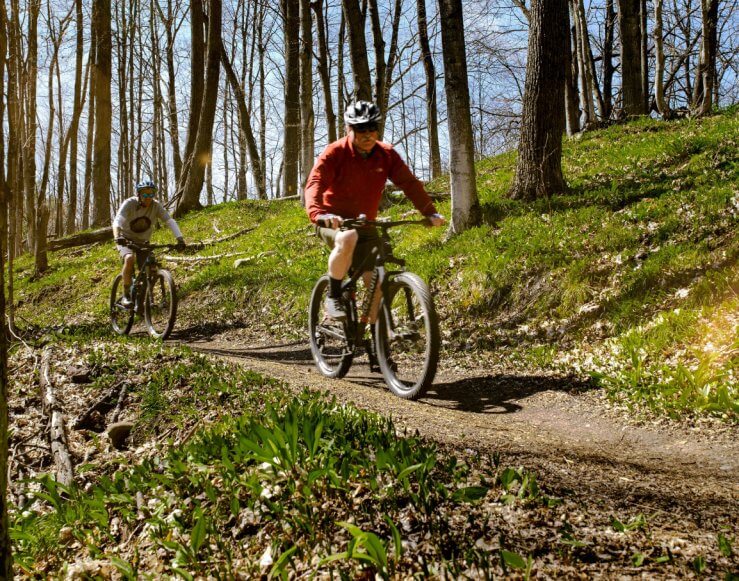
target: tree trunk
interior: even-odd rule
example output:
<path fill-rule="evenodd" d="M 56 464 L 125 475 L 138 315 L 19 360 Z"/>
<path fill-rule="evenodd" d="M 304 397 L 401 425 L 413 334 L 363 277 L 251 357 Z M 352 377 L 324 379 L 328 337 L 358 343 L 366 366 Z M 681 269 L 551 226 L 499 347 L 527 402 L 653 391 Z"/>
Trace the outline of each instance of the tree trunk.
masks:
<path fill-rule="evenodd" d="M 313 165 L 315 156 L 314 133 L 313 86 L 312 61 L 313 46 L 312 27 L 312 18 L 310 6 L 310 0 L 299 0 L 299 15 L 301 32 L 299 57 L 300 67 L 300 108 L 301 130 L 301 175 L 299 192 L 302 200 L 304 188 Z"/>
<path fill-rule="evenodd" d="M 577 69 L 576 65 L 577 61 L 576 56 L 573 56 L 572 43 L 572 36 L 569 24 L 569 10 L 568 12 L 568 32 L 565 36 L 565 112 L 567 135 L 572 136 L 580 131 L 580 115 L 576 73 Z"/>
<path fill-rule="evenodd" d="M 95 87 L 95 130 L 92 183 L 93 187 L 93 209 L 92 226 L 102 226 L 108 224 L 111 218 L 110 196 L 111 188 L 111 149 L 110 138 L 112 130 L 111 123 L 111 59 L 112 49 L 110 0 L 97 0 L 93 5 L 93 23 L 96 39 L 95 62 L 93 69 L 93 76 Z"/>
<path fill-rule="evenodd" d="M 285 26 L 284 34 L 285 40 L 285 113 L 283 158 L 284 170 L 283 175 L 284 185 L 282 195 L 287 196 L 296 195 L 298 182 L 298 164 L 300 157 L 300 67 L 299 42 L 300 28 L 299 0 L 282 0 L 282 7 Z"/>
<path fill-rule="evenodd" d="M 647 25 L 647 0 L 640 0 L 639 8 L 640 22 L 640 33 L 641 49 L 640 53 L 641 63 L 641 76 L 644 114 L 649 114 L 649 89 L 650 85 L 649 80 L 648 30 Z"/>
<path fill-rule="evenodd" d="M 318 36 L 318 69 L 322 85 L 328 137 L 328 142 L 331 143 L 337 139 L 337 122 L 336 115 L 334 111 L 331 93 L 331 81 L 329 68 L 328 49 L 326 28 L 326 24 L 323 14 L 323 0 L 314 0 L 311 4 L 315 14 L 316 22 L 316 28 Z"/>
<path fill-rule="evenodd" d="M 7 243 L 8 239 L 8 205 L 10 193 L 5 174 L 6 162 L 4 140 L 4 129 L 5 125 L 3 99 L 0 97 L 0 323 L 0 394 L 0 579 L 13 579 L 13 562 L 9 529 L 7 493 L 8 485 L 9 414 L 8 407 L 8 384 L 7 369 L 8 335 L 6 328 L 5 264 L 8 253 Z M 8 45 L 6 32 L 7 22 L 5 2 L 0 7 L 0 96 L 5 95 L 6 56 Z"/>
<path fill-rule="evenodd" d="M 25 97 L 24 101 L 25 115 L 23 122 L 25 129 L 25 137 L 23 149 L 23 169 L 25 200 L 25 222 L 27 229 L 27 243 L 29 249 L 33 249 L 36 239 L 36 199 L 37 195 L 36 184 L 36 146 L 37 118 L 36 91 L 38 71 L 38 22 L 41 4 L 40 0 L 29 0 L 28 5 L 28 52 L 24 85 L 25 89 Z M 21 208 L 21 197 L 18 202 Z"/>
<path fill-rule="evenodd" d="M 575 24 L 576 38 L 576 53 L 578 62 L 580 106 L 585 115 L 583 126 L 587 128 L 591 127 L 595 121 L 595 113 L 593 100 L 592 79 L 589 64 L 587 59 L 586 40 L 588 33 L 586 23 L 584 23 L 584 10 L 582 6 L 582 0 L 572 0 L 570 4 L 573 20 Z"/>
<path fill-rule="evenodd" d="M 641 66 L 642 62 L 641 15 L 640 10 L 641 0 L 619 0 L 619 22 L 621 41 L 621 68 L 623 109 L 626 116 L 642 115 L 646 114 L 645 100 L 643 88 L 643 80 Z"/>
<path fill-rule="evenodd" d="M 82 224 L 82 229 L 86 231 L 90 226 L 91 211 L 90 213 L 92 174 L 93 146 L 95 111 L 95 94 L 94 71 L 93 67 L 90 67 L 89 99 L 85 161 L 85 165 L 83 189 Z M 95 47 L 96 43 L 93 26 L 91 33 L 91 42 L 90 55 L 88 58 L 88 62 L 94 61 Z"/>
<path fill-rule="evenodd" d="M 426 86 L 426 102 L 431 176 L 433 180 L 441 175 L 441 161 L 438 131 L 437 98 L 436 93 L 436 75 L 434 63 L 429 43 L 425 0 L 417 0 L 417 10 L 419 34 L 419 41 L 424 67 Z"/>
<path fill-rule="evenodd" d="M 668 119 L 672 116 L 664 94 L 664 76 L 665 58 L 663 44 L 663 19 L 662 14 L 663 0 L 654 0 L 655 15 L 654 30 L 653 31 L 656 55 L 655 60 L 655 67 L 654 90 L 656 107 L 663 119 Z"/>
<path fill-rule="evenodd" d="M 221 0 L 210 0 L 208 14 L 208 38 L 206 59 L 207 63 L 205 86 L 198 124 L 194 150 L 187 163 L 189 170 L 184 172 L 187 177 L 175 211 L 176 216 L 180 216 L 192 210 L 202 207 L 199 200 L 205 176 L 205 166 L 210 160 L 210 154 L 212 146 L 212 135 L 218 96 L 221 57 L 222 49 L 221 35 L 222 17 L 222 5 Z"/>
<path fill-rule="evenodd" d="M 375 64 L 375 76 L 373 94 L 373 99 L 376 104 L 380 105 L 381 111 L 385 112 L 381 102 L 384 93 L 384 89 L 386 81 L 385 43 L 383 36 L 377 0 L 368 0 L 368 7 L 373 41 Z"/>
<path fill-rule="evenodd" d="M 177 183 L 177 196 L 182 196 L 191 166 L 193 154 L 197 137 L 200 114 L 203 103 L 203 87 L 205 75 L 205 63 L 204 56 L 206 52 L 204 29 L 203 5 L 202 0 L 191 0 L 190 5 L 191 24 L 190 29 L 191 36 L 190 107 L 186 143 L 183 158 L 183 162 L 179 179 Z"/>
<path fill-rule="evenodd" d="M 566 187 L 561 168 L 561 139 L 564 127 L 564 57 L 561 47 L 566 44 L 567 24 L 567 0 L 553 0 L 549 2 L 534 2 L 532 6 L 521 132 L 515 178 L 509 194 L 513 199 L 530 200 L 565 191 Z"/>
<path fill-rule="evenodd" d="M 474 160 L 474 151 L 464 33 L 463 13 L 461 0 L 439 0 L 439 15 L 440 15 L 448 115 L 448 126 L 451 153 L 450 164 L 450 178 L 452 209 L 450 232 L 457 234 L 480 222 L 480 207 L 476 187 Z"/>
<path fill-rule="evenodd" d="M 382 89 L 382 94 L 377 104 L 383 114 L 387 113 L 391 87 L 393 82 L 393 73 L 398 60 L 398 40 L 400 20 L 402 13 L 402 0 L 395 0 L 394 14 L 393 18 L 390 47 L 388 53 L 387 63 L 384 74 L 384 81 Z M 381 131 L 384 131 L 385 116 L 383 116 Z"/>
<path fill-rule="evenodd" d="M 234 94 L 234 99 L 238 107 L 239 115 L 240 130 L 246 141 L 251 163 L 251 168 L 255 183 L 257 187 L 259 199 L 266 199 L 266 190 L 264 190 L 265 181 L 262 171 L 262 164 L 256 140 L 253 133 L 250 120 L 251 116 L 246 104 L 246 98 L 242 87 L 229 60 L 225 50 L 221 49 L 221 61 L 229 84 Z"/>
<path fill-rule="evenodd" d="M 613 60 L 614 31 L 616 19 L 614 7 L 614 0 L 606 0 L 605 9 L 605 21 L 602 74 L 603 82 L 603 98 L 604 104 L 603 115 L 605 120 L 610 119 L 612 113 L 613 101 L 612 83 L 614 71 Z"/>
<path fill-rule="evenodd" d="M 167 15 L 166 19 L 161 15 L 165 25 L 166 43 L 166 52 L 168 83 L 168 109 L 169 131 L 171 142 L 173 159 L 175 183 L 179 183 L 182 170 L 182 160 L 180 152 L 178 116 L 176 96 L 176 78 L 174 64 L 174 50 L 175 34 L 173 30 L 174 24 L 174 15 L 172 11 L 172 0 L 167 0 Z"/>
<path fill-rule="evenodd" d="M 353 89 L 352 94 L 353 100 L 364 100 L 369 101 L 372 97 L 371 93 L 372 87 L 364 28 L 364 19 L 357 0 L 342 0 L 343 10 L 349 37 L 349 43 L 353 74 Z"/>
<path fill-rule="evenodd" d="M 701 0 L 702 18 L 702 38 L 698 70 L 693 95 L 693 114 L 701 116 L 710 114 L 713 107 L 713 97 L 716 81 L 717 37 L 718 0 Z"/>
<path fill-rule="evenodd" d="M 265 56 L 267 48 L 263 38 L 263 32 L 265 16 L 265 7 L 261 2 L 258 7 L 259 16 L 257 20 L 258 31 L 257 32 L 258 47 L 259 107 L 260 130 L 259 143 L 259 155 L 261 170 L 261 183 L 258 184 L 258 190 L 260 199 L 267 199 L 266 178 L 267 169 L 266 160 L 266 135 L 267 131 L 266 110 L 266 85 Z"/>
<path fill-rule="evenodd" d="M 346 108 L 345 93 L 344 56 L 344 50 L 346 30 L 346 19 L 342 10 L 339 31 L 339 36 L 337 50 L 337 109 L 338 113 L 341 117 L 337 125 L 337 130 L 339 134 L 343 134 L 344 129 L 344 120 L 343 116 Z"/>
<path fill-rule="evenodd" d="M 69 175 L 70 173 L 69 199 L 67 209 L 65 234 L 70 234 L 76 231 L 76 226 L 78 199 L 78 185 L 77 166 L 79 122 L 83 106 L 85 90 L 82 84 L 87 82 L 87 74 L 83 82 L 82 69 L 82 63 L 84 52 L 84 23 L 82 5 L 82 0 L 75 0 L 76 22 L 76 47 L 75 70 L 75 80 L 73 100 L 73 115 L 69 130 L 70 136 Z"/>

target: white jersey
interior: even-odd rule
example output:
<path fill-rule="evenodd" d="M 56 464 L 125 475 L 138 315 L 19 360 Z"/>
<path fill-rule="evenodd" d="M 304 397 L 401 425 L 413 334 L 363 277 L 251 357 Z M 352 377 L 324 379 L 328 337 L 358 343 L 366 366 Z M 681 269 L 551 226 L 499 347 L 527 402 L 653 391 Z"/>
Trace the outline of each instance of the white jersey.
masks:
<path fill-rule="evenodd" d="M 182 235 L 177 224 L 160 202 L 155 200 L 147 207 L 142 206 L 137 197 L 131 197 L 124 201 L 113 221 L 113 226 L 119 229 L 121 235 L 134 242 L 142 244 L 149 242 L 156 220 L 166 223 L 176 238 L 180 238 Z"/>

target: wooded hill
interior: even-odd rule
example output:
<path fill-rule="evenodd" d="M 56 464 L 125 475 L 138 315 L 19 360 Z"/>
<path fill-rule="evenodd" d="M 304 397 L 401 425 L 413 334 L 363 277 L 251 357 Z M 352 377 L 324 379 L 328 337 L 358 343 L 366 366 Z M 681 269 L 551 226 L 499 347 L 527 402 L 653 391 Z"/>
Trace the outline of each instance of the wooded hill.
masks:
<path fill-rule="evenodd" d="M 17 574 L 88 578 L 220 575 L 225 578 L 307 575 L 480 578 L 510 574 L 554 577 L 640 575 L 652 578 L 683 578 L 697 573 L 730 579 L 737 566 L 735 508 L 730 457 L 711 467 L 680 456 L 617 459 L 613 448 L 596 458 L 578 452 L 574 441 L 553 455 L 550 444 L 515 455 L 480 439 L 453 445 L 400 431 L 390 419 L 357 409 L 336 384 L 299 370 L 293 387 L 176 345 L 163 346 L 141 333 L 123 339 L 112 335 L 107 323 L 107 289 L 120 264 L 111 242 L 51 253 L 50 272 L 35 280 L 30 256 L 15 263 L 16 324 L 23 340 L 11 349 L 10 528 Z M 528 205 L 505 197 L 513 172 L 513 154 L 479 162 L 478 179 L 485 224 L 446 241 L 441 229 L 399 229 L 395 248 L 413 270 L 431 281 L 442 320 L 442 368 L 469 366 L 502 379 L 496 388 L 559 376 L 568 391 L 603 386 L 617 408 L 624 405 L 653 418 L 678 417 L 681 425 L 707 426 L 711 445 L 727 452 L 737 417 L 737 361 L 739 169 L 736 158 L 739 112 L 736 108 L 705 120 L 666 123 L 642 120 L 567 141 L 564 162 L 571 193 Z M 232 348 L 305 340 L 305 313 L 312 282 L 324 271 L 325 253 L 295 200 L 235 202 L 191 214 L 181 224 L 190 241 L 233 237 L 167 263 L 180 286 L 181 301 L 175 339 L 185 342 L 216 336 Z M 74 471 L 72 484 L 65 485 L 44 425 L 63 410 L 69 420 L 67 465 Z M 438 415 L 451 410 L 399 400 L 385 391 L 358 386 L 380 398 L 381 409 Z M 134 421 L 128 446 L 114 443 L 107 423 L 124 415 Z M 635 430 L 635 419 L 615 410 L 617 428 Z M 397 201 L 386 213 L 396 217 L 411 211 L 410 205 Z M 429 189 L 445 191 L 441 179 Z M 504 426 L 502 439 L 516 439 Z M 300 391 L 309 385 L 326 393 Z"/>
<path fill-rule="evenodd" d="M 735 420 L 739 411 L 737 314 L 739 169 L 736 157 L 739 113 L 735 107 L 708 119 L 661 122 L 645 119 L 578 136 L 565 142 L 563 167 L 571 192 L 528 204 L 506 198 L 514 167 L 514 153 L 484 160 L 476 168 L 485 224 L 446 241 L 443 229 L 405 229 L 396 231 L 397 253 L 407 259 L 409 268 L 431 282 L 440 316 L 445 354 L 463 357 L 465 353 L 485 353 L 498 363 L 586 376 L 602 385 L 616 401 L 662 414 L 714 414 Z M 180 305 L 174 338 L 181 340 L 226 329 L 240 329 L 243 342 L 258 337 L 299 339 L 305 337 L 305 313 L 312 284 L 325 268 L 325 253 L 296 200 L 232 202 L 189 214 L 180 224 L 189 242 L 218 239 L 251 227 L 245 234 L 167 263 L 179 287 Z M 110 333 L 106 315 L 109 286 L 120 262 L 110 242 L 51 253 L 50 272 L 35 280 L 29 256 L 15 262 L 15 319 L 20 330 L 63 329 L 73 332 Z M 409 204 L 396 199 L 385 213 L 396 218 L 413 210 Z M 443 194 L 448 188 L 443 178 L 429 184 L 428 190 Z M 170 234 L 166 229 L 155 234 L 155 241 L 166 242 Z M 448 214 L 449 204 L 441 201 L 440 210 Z"/>

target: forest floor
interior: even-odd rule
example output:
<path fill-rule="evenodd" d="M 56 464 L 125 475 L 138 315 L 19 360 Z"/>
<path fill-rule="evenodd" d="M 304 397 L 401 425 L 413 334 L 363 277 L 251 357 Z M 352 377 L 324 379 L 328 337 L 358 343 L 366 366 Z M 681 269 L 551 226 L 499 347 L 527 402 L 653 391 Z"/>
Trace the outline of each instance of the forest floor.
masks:
<path fill-rule="evenodd" d="M 242 329 L 186 342 L 192 349 L 223 358 L 285 382 L 295 390 L 307 388 L 330 392 L 337 400 L 392 417 L 395 425 L 461 453 L 500 454 L 503 462 L 533 470 L 550 495 L 571 497 L 595 527 L 616 517 L 643 515 L 655 546 L 668 539 L 674 555 L 690 556 L 716 552 L 718 533 L 729 539 L 739 539 L 736 517 L 739 503 L 739 428 L 716 420 L 681 420 L 637 418 L 628 410 L 612 406 L 601 391 L 576 378 L 522 373 L 496 365 L 494 353 L 446 354 L 432 388 L 416 403 L 394 397 L 387 389 L 380 374 L 370 372 L 365 357 L 359 358 L 343 380 L 330 380 L 320 375 L 313 365 L 309 346 L 301 342 L 274 343 Z M 739 573 L 739 560 L 734 546 L 728 579 Z M 621 574 L 640 574 L 637 568 Z M 609 560 L 602 553 L 597 560 Z"/>

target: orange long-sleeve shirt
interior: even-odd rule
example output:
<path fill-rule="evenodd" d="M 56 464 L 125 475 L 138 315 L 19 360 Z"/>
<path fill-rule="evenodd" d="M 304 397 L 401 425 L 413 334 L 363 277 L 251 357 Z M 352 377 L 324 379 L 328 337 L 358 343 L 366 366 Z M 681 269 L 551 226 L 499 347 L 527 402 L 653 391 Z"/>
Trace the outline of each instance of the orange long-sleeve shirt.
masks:
<path fill-rule="evenodd" d="M 398 186 L 411 201 L 420 213 L 427 216 L 436 213 L 434 205 L 420 181 L 413 174 L 392 145 L 378 141 L 369 156 L 365 158 L 356 150 L 347 136 L 328 145 L 318 158 L 308 178 L 305 190 L 306 211 L 312 222 L 316 222 L 318 215 L 330 213 L 346 218 L 355 218 L 364 213 L 369 221 L 376 218 L 384 187 L 388 179 Z"/>

